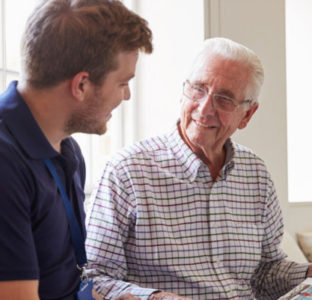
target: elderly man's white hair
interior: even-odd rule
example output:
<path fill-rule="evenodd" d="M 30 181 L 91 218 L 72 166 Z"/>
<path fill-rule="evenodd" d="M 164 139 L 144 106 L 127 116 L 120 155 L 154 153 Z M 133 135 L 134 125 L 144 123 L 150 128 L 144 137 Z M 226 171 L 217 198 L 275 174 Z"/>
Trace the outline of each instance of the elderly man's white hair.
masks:
<path fill-rule="evenodd" d="M 246 65 L 250 70 L 250 81 L 247 85 L 245 92 L 245 99 L 251 99 L 254 101 L 258 101 L 260 90 L 264 80 L 264 72 L 262 64 L 260 60 L 256 54 L 251 50 L 244 46 L 238 43 L 226 38 L 217 37 L 205 40 L 202 48 L 195 60 L 192 68 L 192 72 L 201 65 L 207 56 L 213 55 L 220 56 L 227 59 L 237 61 L 242 63 Z"/>

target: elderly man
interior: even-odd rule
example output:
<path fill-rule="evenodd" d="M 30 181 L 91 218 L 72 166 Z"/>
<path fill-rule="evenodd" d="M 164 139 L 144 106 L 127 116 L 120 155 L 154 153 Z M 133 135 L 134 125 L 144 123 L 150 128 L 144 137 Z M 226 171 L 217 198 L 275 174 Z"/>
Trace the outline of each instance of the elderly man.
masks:
<path fill-rule="evenodd" d="M 107 164 L 95 195 L 88 225 L 87 251 L 90 263 L 90 273 L 95 279 L 98 292 L 110 299 L 127 291 L 142 299 L 252 299 L 276 299 L 300 282 L 306 277 L 309 266 L 287 261 L 286 256 L 279 247 L 283 233 L 283 221 L 273 182 L 262 160 L 249 149 L 232 141 L 231 136 L 238 129 L 244 129 L 258 108 L 257 100 L 263 80 L 263 69 L 260 61 L 254 53 L 244 46 L 224 38 L 215 38 L 205 41 L 203 48 L 197 57 L 188 78 L 184 82 L 181 100 L 181 116 L 176 126 L 168 134 L 137 143 L 121 152 Z"/>
<path fill-rule="evenodd" d="M 85 167 L 83 158 L 78 145 L 70 135 L 76 132 L 103 134 L 106 130 L 106 124 L 111 116 L 111 111 L 123 101 L 130 98 L 128 82 L 134 76 L 139 49 L 148 53 L 152 51 L 151 32 L 145 20 L 127 9 L 120 1 L 110 0 L 43 0 L 30 16 L 24 33 L 22 54 L 23 68 L 20 81 L 11 83 L 7 90 L 0 96 L 0 280 L 0 300 L 34 300 L 38 299 L 77 300 L 92 300 L 92 282 L 88 281 L 82 272 L 86 259 L 84 244 L 85 233 L 83 203 L 84 197 Z"/>

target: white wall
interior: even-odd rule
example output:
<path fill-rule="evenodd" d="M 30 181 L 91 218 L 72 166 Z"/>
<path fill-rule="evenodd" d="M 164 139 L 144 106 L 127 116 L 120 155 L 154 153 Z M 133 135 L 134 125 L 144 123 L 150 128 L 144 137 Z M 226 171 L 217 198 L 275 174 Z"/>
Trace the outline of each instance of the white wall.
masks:
<path fill-rule="evenodd" d="M 138 118 L 137 127 L 138 139 L 166 132 L 173 126 L 179 115 L 179 103 L 182 86 L 184 80 L 189 66 L 204 38 L 204 26 L 203 21 L 204 17 L 203 4 L 201 0 L 189 1 L 191 0 L 159 0 L 155 1 L 147 0 L 143 0 L 137 1 L 137 12 L 147 20 L 153 32 L 154 40 L 154 53 L 151 55 L 143 55 L 140 59 L 137 72 L 137 82 L 142 82 L 142 86 L 137 86 L 137 97 L 140 101 L 137 106 L 139 109 L 137 113 Z"/>
<path fill-rule="evenodd" d="M 284 0 L 165 0 L 152 1 L 141 0 L 137 11 L 148 20 L 154 33 L 155 43 L 155 53 L 150 56 L 145 56 L 141 61 L 138 72 L 140 79 L 144 78 L 144 85 L 137 87 L 137 91 L 139 112 L 137 116 L 137 125 L 139 129 L 138 139 L 143 138 L 166 131 L 173 123 L 178 115 L 179 107 L 178 103 L 182 83 L 185 77 L 187 69 L 204 37 L 217 36 L 228 37 L 249 47 L 257 53 L 264 64 L 265 72 L 265 82 L 260 98 L 260 107 L 253 119 L 245 130 L 239 132 L 234 135 L 235 140 L 253 149 L 265 161 L 275 183 L 283 211 L 286 227 L 293 236 L 296 232 L 312 228 L 311 219 L 312 205 L 293 205 L 288 204 L 287 181 L 287 136 L 286 103 L 285 26 L 285 5 Z M 161 25 L 156 25 L 161 17 Z"/>
<path fill-rule="evenodd" d="M 312 141 L 309 137 L 311 132 L 311 119 L 312 103 L 308 88 L 311 84 L 312 50 L 312 40 L 309 36 L 312 28 L 312 0 L 286 0 L 286 44 L 287 54 L 286 58 L 287 70 L 287 93 L 288 99 L 287 103 L 288 109 L 287 117 L 288 121 L 288 172 L 289 176 L 288 187 L 288 196 L 290 201 L 308 201 L 312 201 L 311 187 L 312 177 L 310 169 L 306 167 L 311 155 Z"/>

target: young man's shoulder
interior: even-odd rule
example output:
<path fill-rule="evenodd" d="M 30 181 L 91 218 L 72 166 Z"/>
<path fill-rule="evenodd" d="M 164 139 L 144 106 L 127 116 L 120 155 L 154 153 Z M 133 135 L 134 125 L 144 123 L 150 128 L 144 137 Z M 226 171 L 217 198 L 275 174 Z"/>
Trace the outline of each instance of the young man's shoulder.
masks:
<path fill-rule="evenodd" d="M 18 142 L 6 127 L 4 123 L 3 123 L 0 118 L 0 161 L 5 162 L 16 164 L 17 163 L 21 160 L 24 155 L 22 150 Z"/>

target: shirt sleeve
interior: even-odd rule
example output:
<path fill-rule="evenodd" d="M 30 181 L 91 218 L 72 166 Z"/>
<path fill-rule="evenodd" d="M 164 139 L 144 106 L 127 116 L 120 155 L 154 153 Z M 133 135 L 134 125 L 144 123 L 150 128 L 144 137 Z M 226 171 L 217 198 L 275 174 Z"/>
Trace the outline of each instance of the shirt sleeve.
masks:
<path fill-rule="evenodd" d="M 31 174 L 27 173 L 27 168 L 21 162 L 18 156 L 14 157 L 14 150 L 10 151 L 8 148 L 1 147 L 0 154 L 0 244 L 0 281 L 39 279 L 39 271 L 35 245 L 33 238 L 31 222 L 31 214 L 32 196 L 34 193 L 31 183 Z"/>
<path fill-rule="evenodd" d="M 125 253 L 125 244 L 128 238 L 129 229 L 135 224 L 136 209 L 135 200 L 128 187 L 125 185 L 123 176 L 126 172 L 113 166 L 109 162 L 105 167 L 97 189 L 92 195 L 90 216 L 88 218 L 86 248 L 88 259 L 88 275 L 93 278 L 96 289 L 105 299 L 112 299 L 124 293 L 130 293 L 143 299 L 147 299 L 150 294 L 156 291 L 155 289 L 143 288 L 126 281 L 128 272 L 127 267 L 127 259 Z"/>
<path fill-rule="evenodd" d="M 267 195 L 267 199 L 263 217 L 264 237 L 262 247 L 262 258 L 253 278 L 252 283 L 257 299 L 269 300 L 270 299 L 277 299 L 286 293 L 305 279 L 309 264 L 299 264 L 286 259 L 287 255 L 282 250 L 280 246 L 283 234 L 283 221 L 282 214 L 276 194 L 274 186 L 272 181 L 270 181 Z"/>

